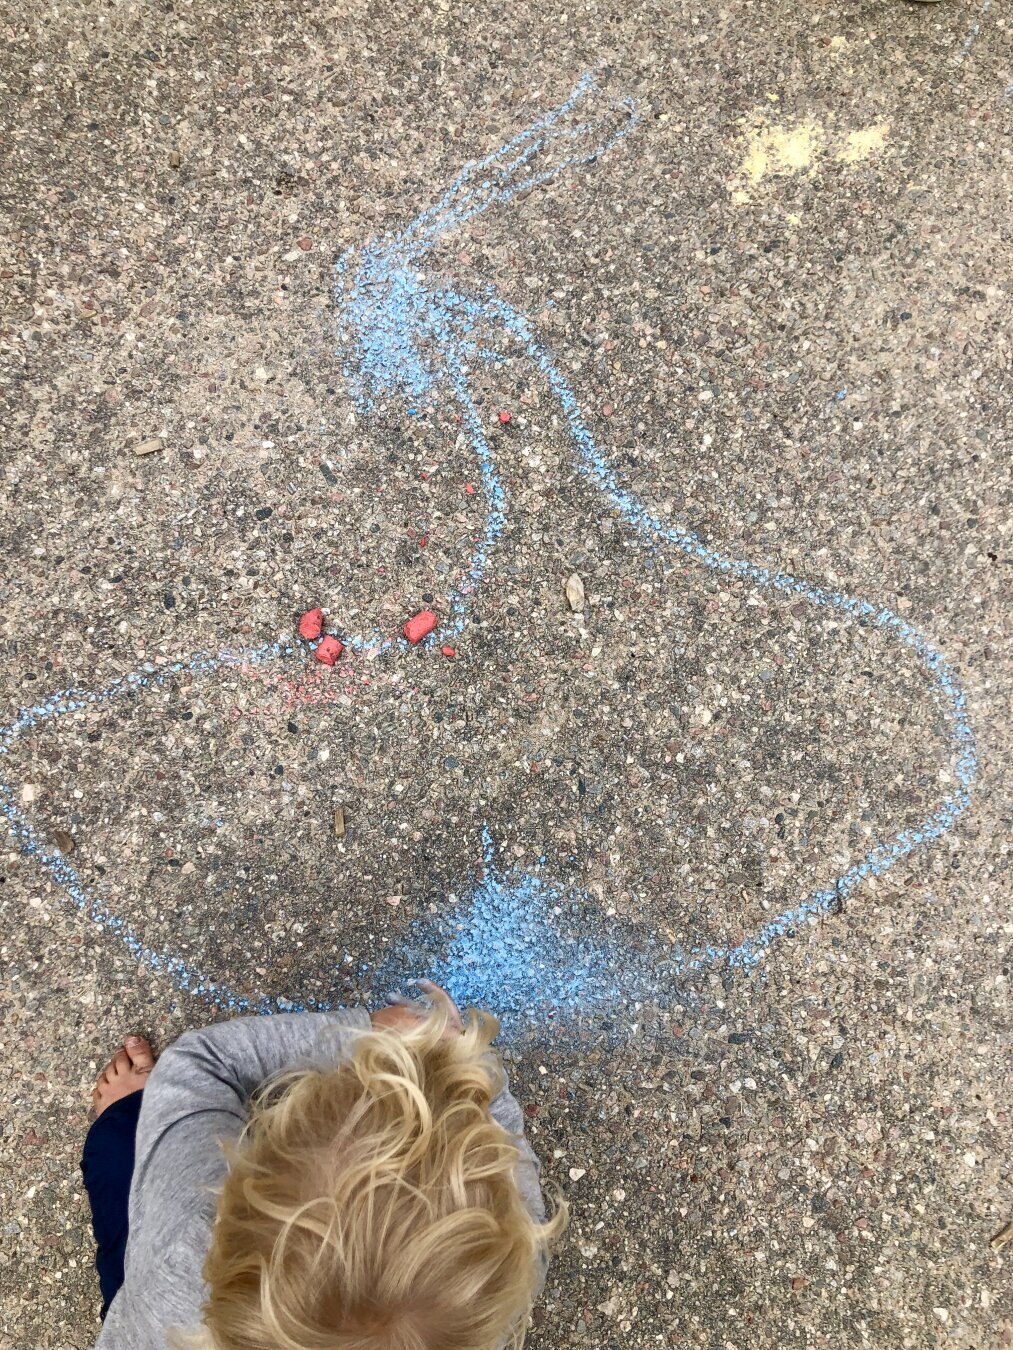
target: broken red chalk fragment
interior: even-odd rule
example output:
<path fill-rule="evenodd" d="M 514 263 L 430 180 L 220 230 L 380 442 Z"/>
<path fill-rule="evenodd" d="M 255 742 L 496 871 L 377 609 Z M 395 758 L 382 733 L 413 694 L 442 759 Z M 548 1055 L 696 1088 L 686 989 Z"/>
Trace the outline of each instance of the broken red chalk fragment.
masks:
<path fill-rule="evenodd" d="M 322 631 L 323 623 L 323 614 L 322 609 L 316 608 L 306 611 L 302 616 L 299 623 L 299 634 L 303 639 L 313 640 L 319 637 Z"/>
<path fill-rule="evenodd" d="M 456 649 L 450 645 L 443 645 L 441 648 L 441 652 L 445 657 L 452 658 L 457 656 Z"/>
<path fill-rule="evenodd" d="M 465 492 L 469 495 L 474 495 L 475 491 L 475 487 L 472 483 L 468 482 L 465 486 Z"/>
<path fill-rule="evenodd" d="M 510 423 L 512 419 L 512 414 L 508 411 L 501 411 L 499 414 L 499 421 L 502 425 L 506 425 Z"/>
<path fill-rule="evenodd" d="M 433 611 L 423 610 L 407 621 L 404 625 L 403 631 L 406 638 L 411 644 L 415 645 L 436 628 L 437 618 Z"/>
<path fill-rule="evenodd" d="M 327 635 L 321 639 L 314 652 L 317 660 L 328 666 L 333 666 L 341 656 L 344 649 L 343 644 L 333 636 Z"/>

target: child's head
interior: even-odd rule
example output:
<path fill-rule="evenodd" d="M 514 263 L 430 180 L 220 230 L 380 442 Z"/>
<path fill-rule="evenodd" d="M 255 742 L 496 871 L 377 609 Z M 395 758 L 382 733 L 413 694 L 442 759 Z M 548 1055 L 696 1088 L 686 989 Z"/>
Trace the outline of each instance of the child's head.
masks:
<path fill-rule="evenodd" d="M 494 1019 L 474 1014 L 464 1035 L 445 1036 L 446 1011 L 439 1011 L 402 1031 L 380 1030 L 362 1036 L 352 1061 L 334 1070 L 301 1072 L 284 1078 L 256 1107 L 221 1194 L 205 1275 L 210 1288 L 204 1318 L 214 1350 L 492 1350 L 501 1345 L 520 1346 L 546 1246 L 565 1224 L 564 1211 L 542 1226 L 529 1216 L 514 1180 L 518 1148 L 487 1111 L 502 1082 L 499 1061 L 489 1046 L 499 1028 Z"/>

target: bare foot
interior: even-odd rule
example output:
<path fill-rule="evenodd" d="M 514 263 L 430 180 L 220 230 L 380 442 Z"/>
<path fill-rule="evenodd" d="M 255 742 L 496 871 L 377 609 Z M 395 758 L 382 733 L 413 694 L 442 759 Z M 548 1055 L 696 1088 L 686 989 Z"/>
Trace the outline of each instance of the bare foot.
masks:
<path fill-rule="evenodd" d="M 133 1035 L 126 1038 L 123 1048 L 119 1050 L 100 1075 L 92 1094 L 94 1109 L 97 1118 L 112 1103 L 144 1087 L 156 1060 L 150 1044 L 144 1037 Z"/>

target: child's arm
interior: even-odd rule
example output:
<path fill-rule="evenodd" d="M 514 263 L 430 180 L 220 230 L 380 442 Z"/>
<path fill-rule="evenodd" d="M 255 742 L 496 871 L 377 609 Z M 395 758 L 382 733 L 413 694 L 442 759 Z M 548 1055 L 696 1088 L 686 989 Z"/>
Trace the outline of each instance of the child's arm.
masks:
<path fill-rule="evenodd" d="M 369 1013 L 361 1007 L 332 1014 L 294 1014 L 240 1018 L 185 1033 L 160 1057 L 146 1087 L 138 1128 L 133 1192 L 138 1196 L 169 1187 L 181 1191 L 219 1183 L 225 1169 L 219 1141 L 237 1138 L 247 1119 L 249 1098 L 260 1086 L 287 1069 L 313 1063 L 337 1064 L 350 1057 L 356 1034 L 370 1029 Z"/>
<path fill-rule="evenodd" d="M 356 1036 L 371 1027 L 366 1009 L 352 1009 L 333 1014 L 278 1015 L 237 1019 L 185 1034 L 160 1057 L 145 1087 L 136 1140 L 135 1168 L 131 1187 L 125 1284 L 112 1304 L 97 1346 L 104 1350 L 136 1350 L 140 1346 L 165 1345 L 165 1326 L 197 1327 L 205 1289 L 202 1268 L 216 1206 L 216 1191 L 227 1171 L 220 1142 L 237 1138 L 246 1121 L 250 1096 L 262 1084 L 286 1069 L 314 1063 L 337 1064 L 350 1058 Z"/>

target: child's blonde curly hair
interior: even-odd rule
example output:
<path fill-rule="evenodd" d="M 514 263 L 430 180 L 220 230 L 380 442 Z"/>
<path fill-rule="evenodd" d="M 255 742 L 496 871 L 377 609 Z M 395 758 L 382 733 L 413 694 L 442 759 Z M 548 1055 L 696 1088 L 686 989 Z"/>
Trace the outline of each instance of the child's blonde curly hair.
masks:
<path fill-rule="evenodd" d="M 204 1344 L 219 1350 L 489 1350 L 522 1346 L 547 1247 L 566 1225 L 565 1205 L 544 1225 L 530 1217 L 515 1181 L 519 1147 L 487 1110 L 504 1083 L 500 1061 L 490 1047 L 500 1025 L 492 1016 L 472 1012 L 464 1033 L 447 1035 L 447 1010 L 439 1008 L 403 1031 L 375 1030 L 360 1037 L 352 1059 L 338 1068 L 292 1072 L 270 1087 L 255 1105 L 240 1145 L 232 1151 L 204 1273 L 211 1292 L 204 1306 Z"/>

